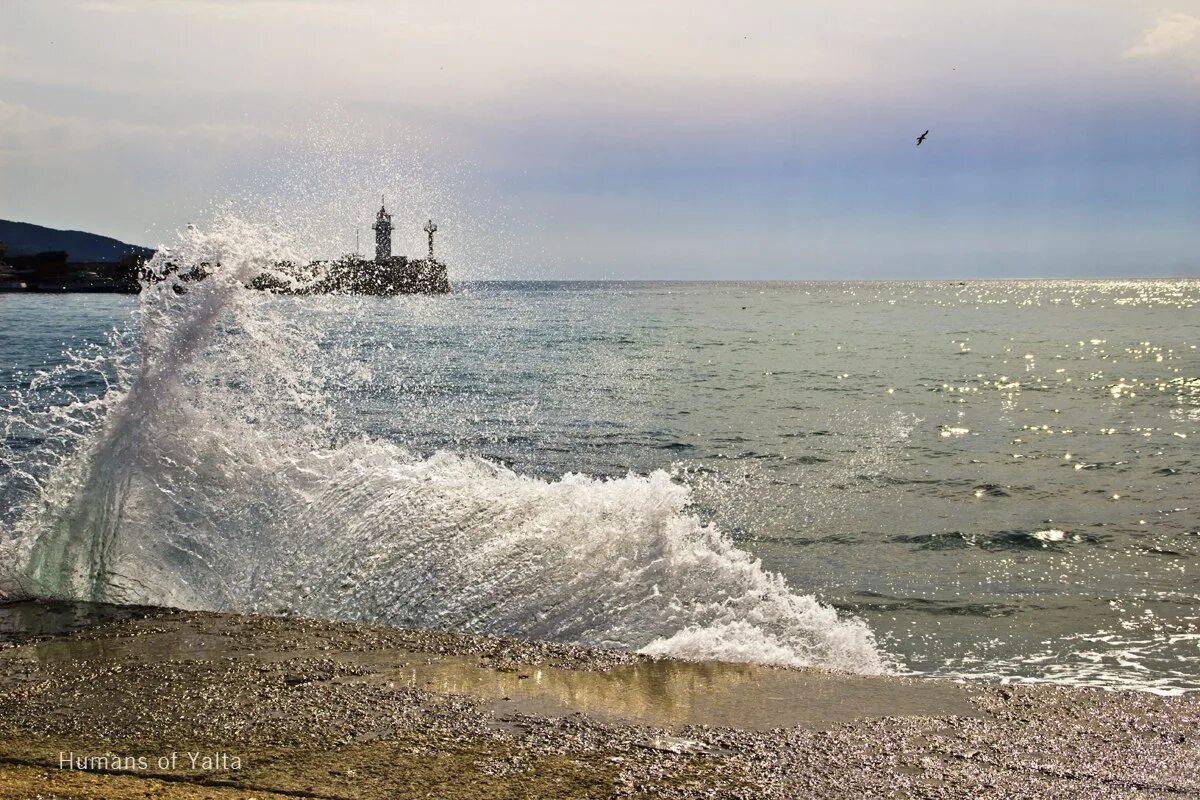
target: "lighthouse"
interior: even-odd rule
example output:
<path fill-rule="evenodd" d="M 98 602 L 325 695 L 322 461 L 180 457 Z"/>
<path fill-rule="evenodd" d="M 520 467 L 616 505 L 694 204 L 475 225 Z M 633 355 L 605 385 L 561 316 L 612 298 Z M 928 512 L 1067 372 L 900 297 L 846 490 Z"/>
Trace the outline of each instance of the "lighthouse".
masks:
<path fill-rule="evenodd" d="M 381 207 L 377 215 L 376 221 L 372 227 L 376 234 L 376 247 L 375 262 L 382 263 L 390 260 L 392 255 L 391 242 L 392 227 L 391 216 L 386 210 L 381 199 Z"/>

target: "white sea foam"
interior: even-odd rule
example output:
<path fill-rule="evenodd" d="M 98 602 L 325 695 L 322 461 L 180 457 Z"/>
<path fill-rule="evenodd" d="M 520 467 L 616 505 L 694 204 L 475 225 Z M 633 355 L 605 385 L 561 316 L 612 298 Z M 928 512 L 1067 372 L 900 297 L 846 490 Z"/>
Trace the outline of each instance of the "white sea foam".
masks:
<path fill-rule="evenodd" d="M 0 588 L 5 593 L 241 611 L 288 612 L 385 623 L 547 638 L 684 656 L 826 666 L 872 673 L 888 668 L 867 626 L 793 590 L 717 529 L 690 512 L 690 489 L 663 471 L 604 480 L 574 473 L 552 480 L 530 477 L 478 458 L 447 451 L 421 457 L 399 443 L 338 435 L 327 376 L 337 368 L 316 321 L 321 299 L 287 300 L 249 291 L 241 284 L 282 258 L 296 258 L 284 241 L 230 219 L 208 233 L 188 231 L 169 257 L 159 255 L 152 266 L 166 276 L 173 265 L 205 264 L 210 277 L 198 282 L 162 281 L 143 292 L 137 316 L 138 342 L 115 342 L 105 370 L 113 383 L 100 400 L 25 411 L 25 423 L 49 440 L 72 430 L 75 443 L 42 461 L 7 453 L 9 465 L 34 488 L 11 524 L 2 563 L 13 566 Z"/>

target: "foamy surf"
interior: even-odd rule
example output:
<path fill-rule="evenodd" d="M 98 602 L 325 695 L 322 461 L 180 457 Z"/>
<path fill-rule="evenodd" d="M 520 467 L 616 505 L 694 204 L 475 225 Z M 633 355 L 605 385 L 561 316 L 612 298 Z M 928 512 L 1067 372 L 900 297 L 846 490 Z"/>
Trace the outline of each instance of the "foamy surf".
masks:
<path fill-rule="evenodd" d="M 209 232 L 187 231 L 168 257 L 159 255 L 151 266 L 167 279 L 143 291 L 132 337 L 116 337 L 104 358 L 77 362 L 73 369 L 104 375 L 109 387 L 97 400 L 18 404 L 14 412 L 48 444 L 28 454 L 6 447 L 7 480 L 27 482 L 22 507 L 6 521 L 4 594 L 305 615 L 549 639 L 687 657 L 820 666 L 863 672 L 882 672 L 887 665 L 866 625 L 793 590 L 719 530 L 691 512 L 691 491 L 665 471 L 607 479 L 571 473 L 554 480 L 532 477 L 469 455 L 442 451 L 423 457 L 399 443 L 343 435 L 331 393 L 338 352 L 324 347 L 323 315 L 241 285 L 290 253 L 285 241 L 230 219 Z M 174 290 L 168 264 L 205 264 L 210 277 Z"/>

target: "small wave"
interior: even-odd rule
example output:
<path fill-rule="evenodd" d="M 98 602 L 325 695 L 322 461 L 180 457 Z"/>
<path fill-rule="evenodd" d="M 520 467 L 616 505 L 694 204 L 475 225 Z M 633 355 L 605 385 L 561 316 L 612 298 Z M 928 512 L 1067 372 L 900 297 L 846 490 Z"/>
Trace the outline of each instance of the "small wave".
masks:
<path fill-rule="evenodd" d="M 915 545 L 922 550 L 938 550 L 976 548 L 989 551 L 999 551 L 1033 549 L 1044 549 L 1050 546 L 1071 543 L 1099 543 L 1095 537 L 1072 534 L 1059 529 L 1051 528 L 1042 530 L 1030 531 L 967 532 L 961 531 L 937 532 L 894 536 L 889 540 L 894 543 Z"/>

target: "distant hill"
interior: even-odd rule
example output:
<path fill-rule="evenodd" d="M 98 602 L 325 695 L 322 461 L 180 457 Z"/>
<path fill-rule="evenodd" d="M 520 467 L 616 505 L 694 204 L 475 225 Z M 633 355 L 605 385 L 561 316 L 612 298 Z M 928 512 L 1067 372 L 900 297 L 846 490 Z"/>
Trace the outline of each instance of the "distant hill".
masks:
<path fill-rule="evenodd" d="M 0 241 L 4 244 L 7 256 L 29 255 L 49 251 L 67 251 L 70 262 L 115 262 L 132 253 L 148 259 L 153 253 L 152 249 L 128 244 L 112 238 L 80 231 L 54 229 L 28 223 L 0 220 Z"/>

